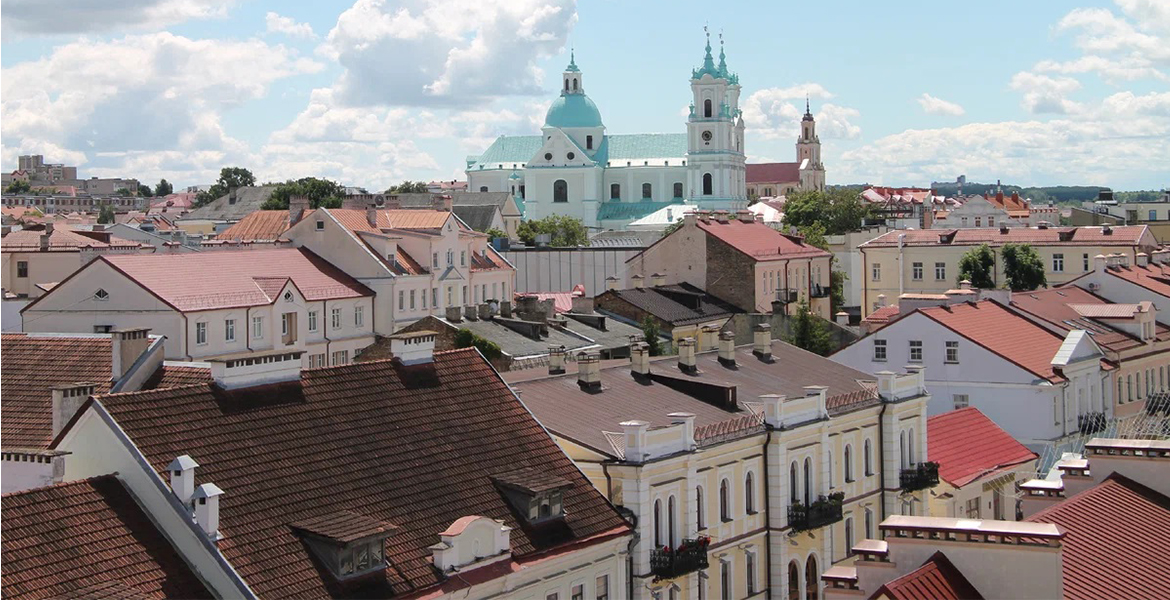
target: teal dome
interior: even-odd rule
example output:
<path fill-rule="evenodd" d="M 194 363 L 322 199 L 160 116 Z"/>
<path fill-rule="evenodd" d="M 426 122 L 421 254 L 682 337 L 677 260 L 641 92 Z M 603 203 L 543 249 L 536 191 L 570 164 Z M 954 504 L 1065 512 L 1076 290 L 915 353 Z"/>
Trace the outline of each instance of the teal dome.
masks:
<path fill-rule="evenodd" d="M 603 125 L 600 113 L 596 105 L 584 93 L 573 93 L 571 94 L 563 94 L 552 103 L 546 115 L 545 125 L 550 127 L 563 128 L 594 127 L 602 127 Z"/>

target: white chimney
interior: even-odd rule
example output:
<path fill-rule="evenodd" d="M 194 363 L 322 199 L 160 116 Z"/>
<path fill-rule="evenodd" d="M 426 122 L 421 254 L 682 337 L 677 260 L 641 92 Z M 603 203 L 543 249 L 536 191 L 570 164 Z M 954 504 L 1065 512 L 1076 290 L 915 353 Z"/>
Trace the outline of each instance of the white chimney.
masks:
<path fill-rule="evenodd" d="M 52 437 L 56 437 L 90 396 L 94 393 L 96 384 L 89 382 L 75 383 L 55 386 L 51 389 L 52 409 Z"/>
<path fill-rule="evenodd" d="M 1099 254 L 1094 257 L 1094 269 L 1099 272 L 1103 272 L 1106 268 L 1109 260 L 1108 257 L 1103 254 Z"/>
<path fill-rule="evenodd" d="M 194 493 L 195 468 L 199 466 L 189 455 L 182 455 L 175 458 L 167 467 L 170 474 L 170 484 L 173 492 L 182 504 L 189 507 Z"/>
<path fill-rule="evenodd" d="M 646 433 L 649 427 L 649 423 L 644 421 L 634 420 L 619 423 L 624 432 L 625 440 L 625 448 L 624 457 L 627 462 L 631 462 L 638 463 L 643 461 L 645 457 L 645 452 L 644 450 Z"/>
<path fill-rule="evenodd" d="M 843 311 L 840 311 L 835 314 L 835 320 L 838 325 L 844 326 L 848 326 L 849 322 L 849 316 L 847 312 Z"/>
<path fill-rule="evenodd" d="M 215 384 L 224 389 L 232 389 L 299 380 L 301 367 L 301 356 L 304 352 L 300 350 L 292 351 L 276 351 L 262 352 L 239 358 L 229 359 L 210 359 L 212 377 Z"/>
<path fill-rule="evenodd" d="M 696 415 L 691 413 L 679 412 L 674 412 L 667 415 L 671 420 L 673 425 L 683 425 L 683 438 L 684 444 L 688 451 L 695 449 L 695 427 Z"/>
<path fill-rule="evenodd" d="M 644 289 L 644 278 L 641 274 L 636 274 L 630 277 L 633 287 L 636 289 Z"/>
<path fill-rule="evenodd" d="M 637 342 L 631 345 L 631 367 L 632 373 L 636 376 L 648 376 L 650 371 L 650 352 L 649 345 L 645 342 Z"/>
<path fill-rule="evenodd" d="M 116 381 L 122 378 L 130 369 L 142 354 L 149 348 L 151 341 L 149 334 L 151 328 L 128 328 L 111 331 L 112 365 L 112 380 Z"/>
<path fill-rule="evenodd" d="M 753 337 L 753 354 L 760 359 L 766 361 L 771 359 L 771 327 L 769 323 L 761 323 L 754 326 Z"/>
<path fill-rule="evenodd" d="M 718 360 L 724 367 L 732 367 L 736 365 L 735 352 L 735 334 L 731 330 L 720 331 L 718 337 Z"/>
<path fill-rule="evenodd" d="M 566 350 L 563 345 L 549 347 L 549 364 L 548 371 L 550 375 L 563 374 L 565 371 L 565 362 Z"/>
<path fill-rule="evenodd" d="M 598 353 L 594 352 L 589 352 L 578 357 L 578 384 L 582 390 L 589 391 L 601 391 L 600 366 L 600 357 Z"/>
<path fill-rule="evenodd" d="M 1144 267 L 1149 264 L 1149 255 L 1143 252 L 1140 252 L 1135 255 L 1135 262 L 1136 266 Z"/>
<path fill-rule="evenodd" d="M 605 280 L 607 290 L 615 290 L 619 289 L 620 280 L 615 276 L 608 276 Z"/>
<path fill-rule="evenodd" d="M 806 397 L 817 397 L 817 415 L 827 415 L 827 395 L 828 387 L 820 385 L 812 385 L 810 386 L 803 386 L 806 393 Z"/>
<path fill-rule="evenodd" d="M 212 483 L 205 483 L 198 486 L 192 496 L 195 508 L 195 519 L 205 533 L 215 542 L 222 537 L 219 532 L 219 497 L 225 492 Z"/>
<path fill-rule="evenodd" d="M 655 287 L 663 286 L 666 284 L 665 279 L 665 275 L 658 272 L 654 272 L 651 277 L 651 285 Z"/>
<path fill-rule="evenodd" d="M 780 427 L 782 424 L 782 405 L 786 399 L 786 395 L 774 394 L 766 394 L 759 397 L 760 402 L 763 408 L 765 423 L 774 427 Z"/>
<path fill-rule="evenodd" d="M 681 371 L 690 374 L 696 374 L 698 371 L 697 367 L 695 346 L 697 341 L 692 337 L 685 337 L 678 341 L 678 366 Z"/>
<path fill-rule="evenodd" d="M 885 294 L 879 294 L 877 298 L 877 306 L 880 308 L 886 306 L 887 302 L 887 298 Z"/>
<path fill-rule="evenodd" d="M 424 330 L 413 332 L 396 334 L 389 336 L 391 347 L 391 353 L 394 360 L 404 365 L 424 364 L 433 362 L 436 337 L 436 332 Z"/>

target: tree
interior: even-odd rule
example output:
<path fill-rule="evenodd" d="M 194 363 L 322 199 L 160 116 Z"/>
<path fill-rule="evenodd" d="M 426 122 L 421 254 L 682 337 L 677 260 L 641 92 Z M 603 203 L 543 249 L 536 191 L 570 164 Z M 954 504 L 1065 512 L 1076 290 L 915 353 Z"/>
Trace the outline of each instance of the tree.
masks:
<path fill-rule="evenodd" d="M 1008 243 L 1004 245 L 1001 251 L 1006 282 L 1012 291 L 1017 292 L 1034 290 L 1040 287 L 1047 287 L 1044 262 L 1034 248 L 1027 244 Z"/>
<path fill-rule="evenodd" d="M 507 238 L 509 237 L 507 233 L 495 227 L 489 229 L 485 232 L 489 239 L 503 238 Z"/>
<path fill-rule="evenodd" d="M 146 185 L 139 183 L 137 190 L 137 195 L 143 197 L 151 197 L 153 194 L 152 188 Z"/>
<path fill-rule="evenodd" d="M 848 277 L 847 273 L 839 269 L 839 262 L 835 256 L 831 259 L 830 278 L 830 311 L 834 314 L 845 304 L 844 289 L 844 284 Z M 821 223 L 815 222 L 797 230 L 803 236 L 805 243 L 826 251 L 831 252 L 825 234 L 825 226 Z"/>
<path fill-rule="evenodd" d="M 256 177 L 247 169 L 239 167 L 226 167 L 221 170 L 219 178 L 215 184 L 208 190 L 199 192 L 193 204 L 196 207 L 205 205 L 228 193 L 234 188 L 254 186 Z"/>
<path fill-rule="evenodd" d="M 160 197 L 169 195 L 173 193 L 173 186 L 164 178 L 155 186 L 154 195 Z"/>
<path fill-rule="evenodd" d="M 426 183 L 421 181 L 417 182 L 407 180 L 396 186 L 392 186 L 383 193 L 390 194 L 421 193 L 425 193 L 428 191 Z"/>
<path fill-rule="evenodd" d="M 5 189 L 5 193 L 12 194 L 28 194 L 31 190 L 31 186 L 27 180 L 13 180 Z"/>
<path fill-rule="evenodd" d="M 502 351 L 498 345 L 477 335 L 465 328 L 461 328 L 456 332 L 455 339 L 455 347 L 460 348 L 475 347 L 489 360 L 494 360 L 502 357 Z"/>
<path fill-rule="evenodd" d="M 114 193 L 119 196 L 128 197 L 132 194 L 130 190 L 126 188 L 118 188 Z"/>
<path fill-rule="evenodd" d="M 799 191 L 788 195 L 784 208 L 784 225 L 803 229 L 818 223 L 823 226 L 825 235 L 836 235 L 862 229 L 864 220 L 871 215 L 871 207 L 862 201 L 855 191 L 848 189 L 831 189 L 824 191 Z"/>
<path fill-rule="evenodd" d="M 543 219 L 524 221 L 520 224 L 517 230 L 517 236 L 525 244 L 530 246 L 535 245 L 537 234 L 551 234 L 550 245 L 559 247 L 572 246 L 583 246 L 588 244 L 588 235 L 587 230 L 580 219 L 561 215 L 551 215 Z"/>
<path fill-rule="evenodd" d="M 292 196 L 304 196 L 308 198 L 311 208 L 338 208 L 342 206 L 345 193 L 344 186 L 329 180 L 312 177 L 306 177 L 296 180 L 289 180 L 284 183 L 277 185 L 269 199 L 262 204 L 261 208 L 265 210 L 287 210 L 289 206 L 289 201 Z"/>
<path fill-rule="evenodd" d="M 995 288 L 994 274 L 995 264 L 995 254 L 986 243 L 969 251 L 962 256 L 959 262 L 959 272 L 958 277 L 959 281 L 969 280 L 973 288 L 986 289 Z"/>
<path fill-rule="evenodd" d="M 648 345 L 651 356 L 657 356 L 662 354 L 663 350 L 661 342 L 661 331 L 658 322 L 651 315 L 646 315 L 641 323 L 644 340 Z"/>
<path fill-rule="evenodd" d="M 100 224 L 115 224 L 115 212 L 113 206 L 108 204 L 103 204 L 100 208 L 97 222 Z"/>
<path fill-rule="evenodd" d="M 792 317 L 789 329 L 790 333 L 785 341 L 796 346 L 824 357 L 833 351 L 833 344 L 826 323 L 810 311 L 807 304 L 802 302 L 798 306 L 796 314 Z"/>

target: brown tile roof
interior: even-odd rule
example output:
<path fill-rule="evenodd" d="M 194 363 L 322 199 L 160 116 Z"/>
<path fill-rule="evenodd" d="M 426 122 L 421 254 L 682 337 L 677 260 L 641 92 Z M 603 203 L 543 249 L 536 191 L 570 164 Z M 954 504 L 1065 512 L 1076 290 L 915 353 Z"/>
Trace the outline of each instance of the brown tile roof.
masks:
<path fill-rule="evenodd" d="M 793 162 L 791 163 L 772 163 L 746 164 L 746 183 L 777 183 L 800 182 L 799 171 L 800 163 Z"/>
<path fill-rule="evenodd" d="M 1067 600 L 1083 600 L 1145 598 L 1170 598 L 1170 565 L 1165 558 L 1170 555 L 1170 498 L 1115 472 L 1100 484 L 1073 496 L 1026 519 L 1031 522 L 1055 524 L 1067 530 L 1063 541 L 1063 594 Z"/>
<path fill-rule="evenodd" d="M 1064 377 L 1054 372 L 1051 363 L 1065 339 L 991 300 L 967 302 L 941 307 L 922 308 L 917 311 L 947 328 L 1007 360 L 1038 377 L 1056 383 L 1065 381 Z"/>
<path fill-rule="evenodd" d="M 1046 229 L 1018 227 L 1007 228 L 1006 233 L 999 229 L 989 228 L 902 230 L 892 231 L 859 245 L 864 248 L 881 247 L 898 247 L 899 237 L 904 235 L 904 245 L 909 246 L 926 246 L 947 245 L 954 246 L 987 244 L 994 247 L 1009 243 L 1026 243 L 1043 246 L 1082 245 L 1105 246 L 1131 246 L 1156 243 L 1150 235 L 1147 225 L 1113 226 L 1111 234 L 1104 234 L 1100 226 L 1089 226 L 1070 228 L 1050 227 Z M 1061 239 L 1064 232 L 1071 234 L 1066 241 Z"/>
<path fill-rule="evenodd" d="M 435 363 L 403 367 L 387 360 L 302 371 L 301 381 L 226 392 L 209 385 L 105 396 L 99 400 L 160 474 L 176 455 L 188 454 L 199 462 L 199 477 L 224 489 L 219 547 L 234 567 L 260 597 L 386 596 L 431 588 L 444 580 L 432 569 L 430 546 L 438 541 L 438 534 L 462 516 L 480 515 L 503 520 L 510 526 L 514 560 L 525 562 L 570 543 L 628 531 L 625 522 L 566 456 L 475 350 L 467 349 L 435 354 Z M 386 554 L 393 567 L 353 588 L 338 586 L 289 529 L 292 524 L 350 509 L 370 518 L 400 526 L 388 539 Z M 573 483 L 565 493 L 567 517 L 564 524 L 536 531 L 522 525 L 490 477 L 523 467 L 538 467 Z"/>
<path fill-rule="evenodd" d="M 688 283 L 681 283 L 672 285 L 649 287 L 640 289 L 608 290 L 601 295 L 611 295 L 664 322 L 677 326 L 730 317 L 742 311 L 731 304 L 705 292 L 701 289 Z"/>
<path fill-rule="evenodd" d="M 279 239 L 289 227 L 289 210 L 256 210 L 216 236 L 217 240 L 239 240 L 243 241 Z"/>
<path fill-rule="evenodd" d="M 116 476 L 108 475 L 3 496 L 4 525 L 2 531 L 4 555 L 2 593 L 7 598 L 209 598 L 213 597 L 146 515 Z"/>
<path fill-rule="evenodd" d="M 312 535 L 342 543 L 349 543 L 361 539 L 390 533 L 399 527 L 349 510 L 338 510 L 337 512 L 320 514 L 292 524 L 292 528 L 304 531 Z"/>
<path fill-rule="evenodd" d="M 77 252 L 82 248 L 104 249 L 109 248 L 135 248 L 143 246 L 139 243 L 118 238 L 112 238 L 110 244 L 79 234 L 58 223 L 50 235 L 49 242 L 49 252 Z M 0 250 L 7 252 L 27 252 L 40 251 L 40 238 L 44 231 L 23 229 L 11 232 L 0 239 Z"/>
<path fill-rule="evenodd" d="M 1123 331 L 1114 328 L 1089 316 L 1093 314 L 1112 314 L 1116 309 L 1120 315 L 1125 309 L 1136 305 L 1116 305 L 1082 288 L 1072 285 L 1067 285 L 1058 288 L 1029 292 L 1013 293 L 1011 303 L 1012 307 L 1063 330 L 1081 329 L 1091 332 L 1094 342 L 1108 350 L 1118 352 L 1145 345 L 1141 340 Z M 1170 327 L 1156 322 L 1156 336 L 1159 341 L 1170 340 Z"/>
<path fill-rule="evenodd" d="M 576 375 L 569 373 L 536 379 L 524 372 L 504 374 L 521 393 L 522 401 L 544 425 L 556 434 L 611 456 L 616 452 L 604 432 L 620 432 L 620 422 L 636 419 L 658 426 L 671 425 L 670 412 L 684 412 L 696 414 L 696 438 L 705 438 L 762 430 L 758 416 L 743 403 L 755 403 L 763 394 L 785 394 L 791 398 L 805 396 L 804 386 L 824 385 L 829 387 L 827 404 L 832 415 L 879 403 L 870 376 L 780 341 L 772 343 L 773 362 L 765 363 L 753 356 L 751 344 L 736 349 L 737 366 L 733 370 L 718 363 L 717 352 L 697 353 L 698 376 L 684 375 L 677 367 L 677 356 L 657 357 L 651 361 L 651 373 L 663 376 L 650 382 L 639 381 L 632 376 L 628 360 L 601 369 L 602 392 L 587 393 L 578 387 Z M 735 399 L 735 409 L 723 402 L 730 397 Z"/>
<path fill-rule="evenodd" d="M 1116 266 L 1107 268 L 1106 273 L 1140 286 L 1165 297 L 1170 297 L 1170 268 L 1162 264 L 1141 266 L 1132 265 L 1127 267 Z"/>
<path fill-rule="evenodd" d="M 885 325 L 900 314 L 899 304 L 892 304 L 883 306 L 875 310 L 865 317 L 862 321 L 870 325 L 870 331 L 874 331 Z"/>
<path fill-rule="evenodd" d="M 796 257 L 805 258 L 814 258 L 832 256 L 829 252 L 803 242 L 800 238 L 790 237 L 759 221 L 744 222 L 738 219 L 728 219 L 725 223 L 712 218 L 703 218 L 701 214 L 696 226 L 712 236 L 757 261 L 766 261 L 783 260 Z"/>
<path fill-rule="evenodd" d="M 329 214 L 345 227 L 353 231 L 363 231 L 378 232 L 389 229 L 424 230 L 436 230 L 441 228 L 451 216 L 450 212 L 444 210 L 424 209 L 381 209 L 377 211 L 377 227 L 371 226 L 368 221 L 366 210 L 356 209 L 326 209 Z M 459 229 L 467 229 L 461 225 Z"/>
<path fill-rule="evenodd" d="M 486 252 L 483 254 L 472 252 L 470 269 L 474 272 L 489 270 L 508 269 L 514 268 L 490 245 L 485 248 Z"/>
<path fill-rule="evenodd" d="M 982 600 L 983 596 L 978 591 L 942 552 L 936 552 L 921 567 L 885 584 L 871 596 L 875 598 L 888 598 L 892 600 Z"/>
<path fill-rule="evenodd" d="M 928 443 L 928 460 L 938 463 L 940 478 L 956 487 L 961 487 L 986 475 L 1036 459 L 1037 455 L 1017 441 L 976 408 L 969 407 L 932 416 L 927 419 Z"/>

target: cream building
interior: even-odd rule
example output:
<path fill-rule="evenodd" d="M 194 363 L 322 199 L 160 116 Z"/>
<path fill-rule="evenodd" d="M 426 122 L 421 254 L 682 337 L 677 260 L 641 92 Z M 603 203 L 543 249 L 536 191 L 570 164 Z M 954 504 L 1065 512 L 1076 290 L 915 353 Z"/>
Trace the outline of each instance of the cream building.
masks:
<path fill-rule="evenodd" d="M 48 223 L 41 229 L 25 229 L 9 232 L 7 226 L 0 242 L 0 275 L 5 293 L 19 297 L 36 298 L 42 295 L 55 284 L 64 280 L 86 264 L 101 255 L 142 254 L 155 252 L 156 248 L 150 245 L 128 240 L 107 237 L 107 241 L 81 234 L 68 228 Z"/>

